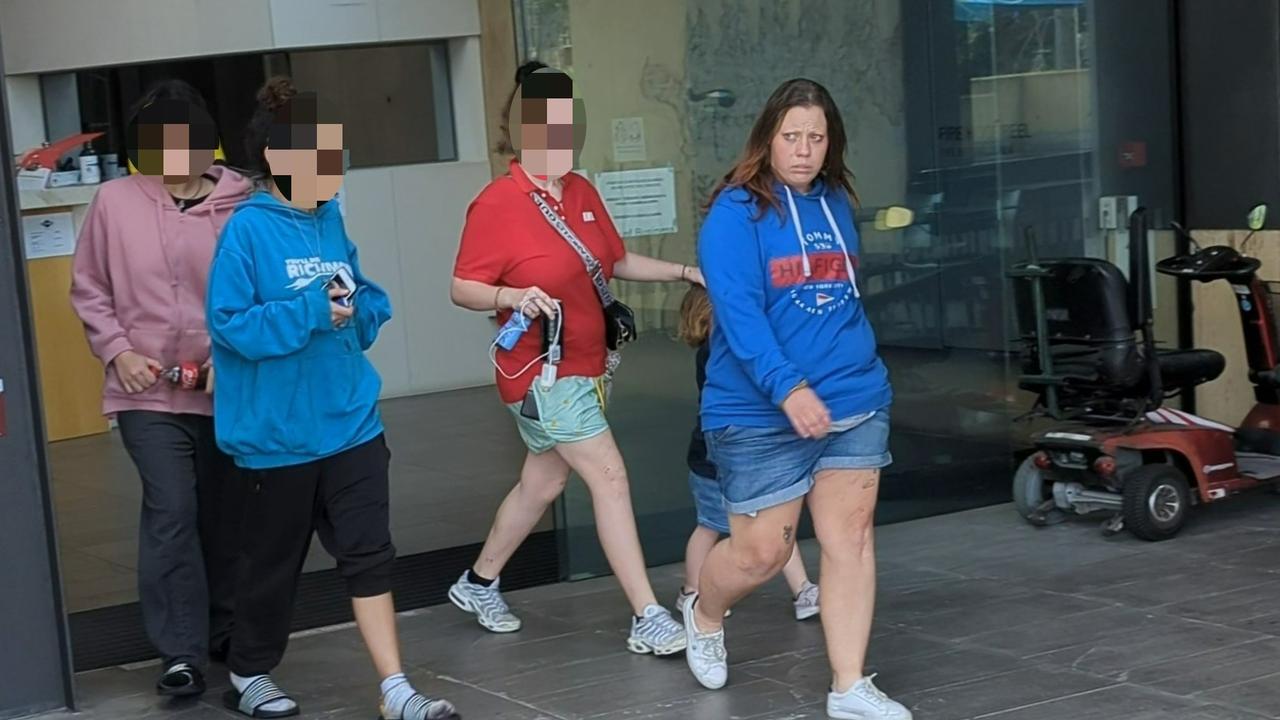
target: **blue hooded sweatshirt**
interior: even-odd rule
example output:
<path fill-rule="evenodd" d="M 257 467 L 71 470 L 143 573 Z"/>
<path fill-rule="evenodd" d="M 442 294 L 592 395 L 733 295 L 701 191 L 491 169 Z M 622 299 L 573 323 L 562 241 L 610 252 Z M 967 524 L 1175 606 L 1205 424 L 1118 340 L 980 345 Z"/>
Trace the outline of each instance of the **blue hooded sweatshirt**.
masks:
<path fill-rule="evenodd" d="M 337 202 L 327 202 L 312 213 L 297 209 L 264 192 L 256 192 L 239 206 L 225 225 L 211 268 L 208 288 L 207 315 L 215 371 L 214 416 L 218 445 L 243 468 L 264 469 L 301 464 L 340 453 L 376 438 L 383 430 L 377 404 L 382 380 L 363 353 L 374 343 L 380 327 L 391 318 L 391 307 L 386 293 L 361 274 L 355 247 L 346 234 Z M 357 284 L 354 316 L 342 328 L 333 328 L 326 282 L 340 266 L 348 268 Z"/>
<path fill-rule="evenodd" d="M 878 354 L 874 335 L 865 313 L 856 283 L 859 240 L 848 195 L 841 187 L 830 188 L 818 179 L 806 195 L 775 182 L 774 191 L 784 210 L 781 215 L 767 203 L 761 216 L 756 200 L 744 188 L 727 188 L 717 196 L 701 229 L 698 250 L 714 313 L 711 350 L 701 408 L 704 431 L 732 425 L 750 427 L 791 427 L 780 406 L 792 389 L 805 380 L 827 406 L 834 422 L 887 408 L 893 400 L 887 371 Z"/>

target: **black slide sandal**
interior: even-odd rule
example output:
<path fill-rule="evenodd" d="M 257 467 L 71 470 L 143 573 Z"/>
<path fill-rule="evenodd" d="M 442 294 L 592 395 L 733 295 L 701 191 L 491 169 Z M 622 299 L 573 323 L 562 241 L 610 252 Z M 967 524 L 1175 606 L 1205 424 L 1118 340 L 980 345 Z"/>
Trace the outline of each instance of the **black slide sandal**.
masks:
<path fill-rule="evenodd" d="M 202 673 L 197 669 L 186 663 L 176 663 L 167 670 L 157 682 L 156 689 L 158 695 L 165 697 L 188 697 L 203 694 L 207 688 Z"/>
<path fill-rule="evenodd" d="M 300 708 L 296 702 L 279 688 L 268 676 L 260 676 L 246 687 L 244 693 L 237 691 L 234 687 L 226 691 L 223 696 L 224 706 L 247 717 L 264 719 L 293 717 L 300 714 Z M 284 698 L 295 703 L 291 709 L 282 711 L 269 711 L 260 709 L 265 705 Z"/>

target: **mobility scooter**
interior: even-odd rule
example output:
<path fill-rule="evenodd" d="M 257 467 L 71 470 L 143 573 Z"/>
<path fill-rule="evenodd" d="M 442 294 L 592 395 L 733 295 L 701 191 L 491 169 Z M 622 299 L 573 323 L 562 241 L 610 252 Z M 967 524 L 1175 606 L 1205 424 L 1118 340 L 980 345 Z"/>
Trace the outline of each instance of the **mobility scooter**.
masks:
<path fill-rule="evenodd" d="M 1014 278 L 1022 361 L 1021 388 L 1037 393 L 1035 408 L 1024 417 L 1051 418 L 1051 428 L 1032 434 L 1034 450 L 1016 471 L 1012 493 L 1018 512 L 1032 524 L 1047 525 L 1064 520 L 1067 514 L 1112 513 L 1102 527 L 1105 535 L 1125 530 L 1147 541 L 1173 538 L 1184 525 L 1191 505 L 1219 500 L 1280 479 L 1280 331 L 1272 298 L 1280 286 L 1258 278 L 1260 262 L 1228 246 L 1200 247 L 1178 227 L 1194 250 L 1158 262 L 1155 269 L 1164 274 L 1206 284 L 1221 280 L 1236 296 L 1256 403 L 1237 429 L 1165 405 L 1165 400 L 1185 389 L 1214 380 L 1224 371 L 1225 359 L 1213 350 L 1158 350 L 1154 340 L 1146 209 L 1138 209 L 1130 218 L 1129 279 L 1105 260 L 1080 258 L 1037 260 L 1031 238 L 1029 260 L 1008 273 Z M 1265 222 L 1266 206 L 1257 206 L 1249 215 L 1249 227 L 1255 233 Z"/>

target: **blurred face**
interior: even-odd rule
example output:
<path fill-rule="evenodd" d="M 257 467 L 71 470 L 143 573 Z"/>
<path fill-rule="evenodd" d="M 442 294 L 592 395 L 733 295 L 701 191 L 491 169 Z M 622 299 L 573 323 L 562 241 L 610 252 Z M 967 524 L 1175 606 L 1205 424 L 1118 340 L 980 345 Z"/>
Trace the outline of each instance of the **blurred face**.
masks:
<path fill-rule="evenodd" d="M 795 107 L 788 110 L 771 142 L 770 162 L 772 171 L 779 180 L 796 190 L 807 191 L 821 170 L 825 162 L 829 141 L 825 114 L 819 106 Z"/>
<path fill-rule="evenodd" d="M 570 98 L 535 98 L 521 98 L 520 151 L 520 162 L 530 174 L 552 178 L 561 177 L 573 170 L 575 125 L 574 120 L 574 100 Z"/>
<path fill-rule="evenodd" d="M 264 152 L 272 177 L 281 193 L 292 205 L 300 209 L 309 210 L 316 208 L 320 202 L 331 200 L 341 188 L 345 166 L 343 143 L 343 125 L 335 123 L 297 124 L 288 127 L 292 147 L 278 148 L 267 147 Z"/>
<path fill-rule="evenodd" d="M 509 124 L 511 139 L 521 164 L 528 174 L 548 179 L 557 179 L 572 171 L 585 139 L 585 107 L 581 99 L 573 98 L 573 81 L 564 72 L 544 67 L 524 79 L 510 109 Z"/>
<path fill-rule="evenodd" d="M 156 178 L 166 184 L 182 184 L 199 178 L 213 164 L 217 140 L 212 120 L 201 108 L 181 101 L 161 100 L 145 108 L 140 112 L 130 135 L 129 157 L 140 174 Z"/>

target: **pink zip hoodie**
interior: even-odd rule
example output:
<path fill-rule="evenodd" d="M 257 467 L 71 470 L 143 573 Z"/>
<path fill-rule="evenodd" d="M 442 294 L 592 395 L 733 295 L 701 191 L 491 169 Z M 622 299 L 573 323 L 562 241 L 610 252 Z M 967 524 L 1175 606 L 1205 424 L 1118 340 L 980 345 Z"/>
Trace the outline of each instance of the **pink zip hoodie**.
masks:
<path fill-rule="evenodd" d="M 253 184 L 240 174 L 221 166 L 212 166 L 208 173 L 218 179 L 213 192 L 200 204 L 181 212 L 164 186 L 155 179 L 136 175 L 109 181 L 98 190 L 79 234 L 73 265 L 71 301 L 85 328 L 90 347 L 106 368 L 103 407 L 104 415 L 133 409 L 212 416 L 212 400 L 205 392 L 181 390 L 162 380 L 141 394 L 127 394 L 110 363 L 127 349 L 160 362 L 165 369 L 181 362 L 205 362 L 211 355 L 204 313 L 207 278 L 219 234 L 235 206 L 249 195 Z"/>

